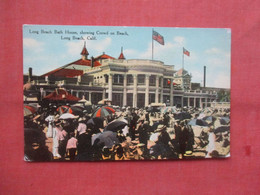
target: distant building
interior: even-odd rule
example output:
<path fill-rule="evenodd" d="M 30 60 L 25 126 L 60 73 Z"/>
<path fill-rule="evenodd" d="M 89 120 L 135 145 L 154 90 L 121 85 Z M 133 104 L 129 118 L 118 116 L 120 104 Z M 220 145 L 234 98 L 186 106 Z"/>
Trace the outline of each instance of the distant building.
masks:
<path fill-rule="evenodd" d="M 186 70 L 182 68 L 183 69 L 178 70 L 174 75 L 174 82 L 179 85 L 183 87 L 182 88 L 186 91 L 186 90 L 190 90 L 191 88 L 191 76 L 192 78 L 191 74 L 187 73 L 189 72 L 187 71 Z"/>
<path fill-rule="evenodd" d="M 54 70 L 46 73 L 41 76 L 24 75 L 24 84 L 28 81 L 33 85 L 40 94 L 41 98 L 54 91 L 55 88 L 64 88 L 72 94 L 80 98 L 84 97 L 96 105 L 100 100 L 105 99 L 111 100 L 113 105 L 139 107 L 145 107 L 152 103 L 165 103 L 170 106 L 185 106 L 202 107 L 209 106 L 211 102 L 216 101 L 216 94 L 211 90 L 204 91 L 200 88 L 192 91 L 191 76 L 186 70 L 181 69 L 176 72 L 173 65 L 165 65 L 163 62 L 154 60 L 126 59 L 122 48 L 118 59 L 104 53 L 99 56 L 90 58 L 85 43 L 81 53 L 82 58 Z"/>

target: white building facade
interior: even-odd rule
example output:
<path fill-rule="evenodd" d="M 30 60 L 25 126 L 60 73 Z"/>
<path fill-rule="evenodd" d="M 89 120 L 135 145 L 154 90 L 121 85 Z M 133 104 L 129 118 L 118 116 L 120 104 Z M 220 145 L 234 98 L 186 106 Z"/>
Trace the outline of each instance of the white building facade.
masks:
<path fill-rule="evenodd" d="M 180 78 L 180 74 L 175 74 L 174 65 L 165 65 L 163 62 L 154 60 L 130 59 L 125 59 L 122 49 L 119 59 L 117 59 L 105 54 L 99 56 L 95 58 L 88 59 L 89 54 L 84 44 L 84 47 L 81 53 L 82 58 L 76 61 L 38 77 L 37 76 L 33 79 L 27 79 L 41 92 L 41 96 L 44 96 L 52 92 L 55 88 L 60 87 L 64 88 L 73 95 L 82 98 L 83 96 L 94 104 L 103 99 L 107 99 L 111 100 L 113 105 L 124 106 L 139 107 L 137 108 L 145 107 L 152 103 L 165 103 L 169 106 L 177 106 L 181 107 L 185 106 L 200 107 L 206 107 L 216 100 L 216 92 L 199 90 L 193 91 L 189 90 L 188 86 L 190 86 L 190 77 L 189 78 L 189 84 L 185 84 L 185 88 L 176 87 L 174 82 Z M 185 72 L 185 76 L 189 75 Z"/>

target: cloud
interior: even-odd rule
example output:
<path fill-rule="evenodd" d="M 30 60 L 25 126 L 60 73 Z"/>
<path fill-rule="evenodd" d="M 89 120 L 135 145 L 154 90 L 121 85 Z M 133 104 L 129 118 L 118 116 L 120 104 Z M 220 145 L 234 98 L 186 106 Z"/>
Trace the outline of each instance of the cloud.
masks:
<path fill-rule="evenodd" d="M 179 44 L 179 45 L 183 46 L 185 42 L 185 38 L 180 36 L 175 36 L 177 37 L 173 37 L 175 38 L 173 39 L 175 43 Z"/>
<path fill-rule="evenodd" d="M 165 45 L 162 45 L 154 41 L 154 60 L 161 60 L 163 59 L 164 64 L 172 64 L 180 57 L 178 56 L 182 56 L 182 48 L 186 41 L 185 37 L 179 36 L 172 37 L 171 41 L 169 41 L 165 42 Z M 151 59 L 152 57 L 152 44 L 153 43 L 149 42 L 146 49 L 144 52 L 132 49 L 125 49 L 124 52 L 126 58 L 143 59 Z M 198 58 L 195 54 L 190 56 L 188 60 L 190 61 L 194 61 Z M 170 53 L 171 55 L 168 54 Z"/>
<path fill-rule="evenodd" d="M 212 48 L 208 49 L 204 52 L 207 54 L 220 54 L 221 52 L 221 50 L 217 48 Z"/>
<path fill-rule="evenodd" d="M 34 52 L 41 52 L 43 49 L 44 43 L 36 40 L 32 38 L 24 38 L 23 41 L 23 45 L 25 49 L 28 49 Z"/>
<path fill-rule="evenodd" d="M 208 58 L 206 62 L 206 64 L 212 68 L 212 69 L 219 70 L 223 70 L 223 69 L 227 71 L 231 70 L 230 69 L 230 59 L 225 57 L 211 57 L 213 58 Z"/>
<path fill-rule="evenodd" d="M 98 53 L 105 52 L 110 45 L 111 45 L 112 41 L 113 40 L 109 37 L 106 38 L 102 40 L 92 41 L 87 41 L 88 48 L 91 50 L 93 50 L 97 52 Z"/>
<path fill-rule="evenodd" d="M 217 68 L 226 67 L 227 66 L 227 62 L 225 62 L 225 59 L 217 58 L 210 58 L 207 60 L 207 64 L 211 67 L 213 68 L 213 67 Z"/>
<path fill-rule="evenodd" d="M 207 66 L 206 77 L 206 86 L 209 87 L 226 88 L 230 88 L 230 84 L 231 80 L 230 75 L 230 67 L 222 68 L 223 69 L 213 67 L 211 66 Z"/>
<path fill-rule="evenodd" d="M 160 56 L 161 59 L 163 59 L 168 52 L 174 48 L 174 44 L 173 44 L 169 42 L 164 45 L 161 45 L 154 42 L 154 57 L 157 58 Z M 152 43 L 149 43 L 147 48 L 145 52 L 141 53 L 140 52 L 138 57 L 137 55 L 137 58 L 146 59 L 148 59 L 152 57 Z"/>
<path fill-rule="evenodd" d="M 215 87 L 224 88 L 230 88 L 230 76 L 225 74 L 225 73 L 221 74 L 218 74 L 213 82 L 213 86 Z"/>
<path fill-rule="evenodd" d="M 196 71 L 191 71 L 192 77 L 192 82 L 202 83 L 203 81 L 203 71 L 195 70 Z"/>
<path fill-rule="evenodd" d="M 211 48 L 206 50 L 205 51 L 206 57 L 205 61 L 207 65 L 214 69 L 223 69 L 230 70 L 230 52 L 226 52 L 218 48 Z"/>
<path fill-rule="evenodd" d="M 110 45 L 111 45 L 112 41 L 113 40 L 109 37 L 106 38 L 102 40 L 94 40 L 96 41 L 87 40 L 85 36 L 86 44 L 87 49 L 89 52 L 91 56 L 99 55 L 100 53 L 105 52 Z M 73 56 L 78 57 L 80 52 L 82 51 L 83 45 L 83 41 L 80 45 L 78 41 L 71 41 L 66 44 L 67 48 L 67 50 L 68 54 Z"/>
<path fill-rule="evenodd" d="M 123 52 L 125 56 L 125 57 L 130 58 L 134 58 L 138 55 L 138 51 L 131 49 L 124 49 Z"/>
<path fill-rule="evenodd" d="M 68 62 L 62 62 L 61 59 L 66 59 L 66 56 L 62 55 L 58 57 L 54 54 L 47 54 L 49 55 L 41 54 L 43 55 L 25 56 L 24 55 L 23 62 L 24 66 L 23 67 L 24 73 L 27 73 L 29 67 L 33 67 L 33 74 L 36 75 L 41 75 L 57 68 L 67 63 Z"/>
<path fill-rule="evenodd" d="M 230 57 L 230 51 L 228 52 L 222 50 L 218 48 L 211 48 L 206 50 L 205 49 L 205 54 L 207 54 L 209 56 L 215 56 L 219 58 L 223 58 L 224 57 L 229 59 Z"/>

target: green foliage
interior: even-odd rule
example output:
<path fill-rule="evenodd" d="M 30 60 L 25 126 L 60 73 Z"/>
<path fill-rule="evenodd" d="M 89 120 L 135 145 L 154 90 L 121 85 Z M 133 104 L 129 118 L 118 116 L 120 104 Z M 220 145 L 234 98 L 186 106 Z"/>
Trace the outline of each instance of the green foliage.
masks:
<path fill-rule="evenodd" d="M 218 102 L 230 102 L 230 91 L 220 90 L 217 94 L 217 98 Z"/>

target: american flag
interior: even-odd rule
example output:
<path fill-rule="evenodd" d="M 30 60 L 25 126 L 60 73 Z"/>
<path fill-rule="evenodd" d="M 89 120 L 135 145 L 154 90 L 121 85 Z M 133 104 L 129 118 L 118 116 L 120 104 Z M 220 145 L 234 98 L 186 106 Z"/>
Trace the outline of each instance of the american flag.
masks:
<path fill-rule="evenodd" d="M 162 36 L 158 33 L 155 31 L 153 31 L 153 35 L 152 36 L 153 40 L 155 40 L 161 44 L 164 45 L 164 40 L 163 36 Z"/>
<path fill-rule="evenodd" d="M 190 56 L 190 52 L 184 48 L 183 49 L 183 54 L 184 54 L 188 56 Z"/>

